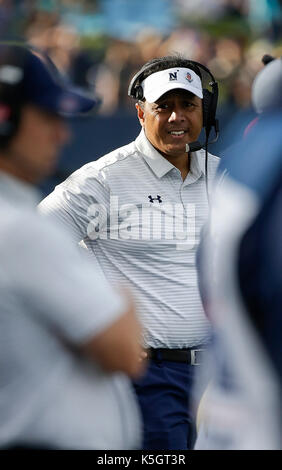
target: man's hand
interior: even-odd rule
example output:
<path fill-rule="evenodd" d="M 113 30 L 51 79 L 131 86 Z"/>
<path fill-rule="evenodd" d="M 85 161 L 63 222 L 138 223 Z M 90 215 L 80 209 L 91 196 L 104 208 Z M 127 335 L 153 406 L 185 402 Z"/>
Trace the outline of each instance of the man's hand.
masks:
<path fill-rule="evenodd" d="M 143 362 L 144 360 L 148 358 L 148 354 L 145 350 L 141 350 L 140 356 L 139 358 L 139 362 Z"/>

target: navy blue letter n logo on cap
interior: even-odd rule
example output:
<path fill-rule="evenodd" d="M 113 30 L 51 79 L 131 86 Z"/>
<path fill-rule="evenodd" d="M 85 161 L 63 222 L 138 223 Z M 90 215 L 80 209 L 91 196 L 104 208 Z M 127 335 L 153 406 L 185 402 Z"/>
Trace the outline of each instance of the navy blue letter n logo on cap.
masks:
<path fill-rule="evenodd" d="M 177 80 L 177 71 L 175 72 L 169 72 L 169 80 L 172 81 Z"/>

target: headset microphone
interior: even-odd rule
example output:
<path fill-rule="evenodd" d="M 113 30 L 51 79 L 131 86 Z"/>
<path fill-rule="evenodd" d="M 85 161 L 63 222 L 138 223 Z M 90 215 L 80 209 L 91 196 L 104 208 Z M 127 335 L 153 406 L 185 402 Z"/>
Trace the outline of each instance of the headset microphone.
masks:
<path fill-rule="evenodd" d="M 188 154 L 189 153 L 194 152 L 199 150 L 203 148 L 203 145 L 198 141 L 194 141 L 196 142 L 193 142 L 189 144 L 187 142 L 185 150 Z"/>
<path fill-rule="evenodd" d="M 189 153 L 197 151 L 203 149 L 201 148 L 206 148 L 206 143 L 202 143 L 198 141 L 194 141 L 196 142 L 188 143 L 187 142 L 186 147 L 185 149 L 186 153 Z M 209 144 L 214 143 L 218 140 L 219 134 L 219 128 L 218 119 L 215 119 L 214 124 L 215 134 L 216 134 L 214 139 L 213 140 L 208 142 Z"/>

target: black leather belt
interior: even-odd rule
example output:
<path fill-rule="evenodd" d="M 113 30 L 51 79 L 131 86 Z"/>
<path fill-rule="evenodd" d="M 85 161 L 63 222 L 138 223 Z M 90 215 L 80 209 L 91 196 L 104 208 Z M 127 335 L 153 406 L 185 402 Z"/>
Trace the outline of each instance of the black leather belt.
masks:
<path fill-rule="evenodd" d="M 170 361 L 177 362 L 186 363 L 190 365 L 200 365 L 203 361 L 203 356 L 206 350 L 204 349 L 191 348 L 183 349 L 165 349 L 161 348 L 157 349 L 151 348 L 147 350 L 149 359 L 158 360 Z"/>

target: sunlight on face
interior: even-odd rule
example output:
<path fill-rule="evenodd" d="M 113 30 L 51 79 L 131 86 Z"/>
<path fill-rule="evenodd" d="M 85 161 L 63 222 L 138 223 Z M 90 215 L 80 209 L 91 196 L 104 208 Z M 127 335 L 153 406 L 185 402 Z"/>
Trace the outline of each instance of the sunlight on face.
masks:
<path fill-rule="evenodd" d="M 148 139 L 151 143 L 163 156 L 172 157 L 177 157 L 181 155 L 186 155 L 185 144 L 193 142 L 197 140 L 200 134 L 203 124 L 202 100 L 188 91 L 180 90 L 173 90 L 163 95 L 157 102 L 153 103 L 145 102 L 143 106 L 137 105 L 139 119 Z"/>

